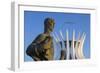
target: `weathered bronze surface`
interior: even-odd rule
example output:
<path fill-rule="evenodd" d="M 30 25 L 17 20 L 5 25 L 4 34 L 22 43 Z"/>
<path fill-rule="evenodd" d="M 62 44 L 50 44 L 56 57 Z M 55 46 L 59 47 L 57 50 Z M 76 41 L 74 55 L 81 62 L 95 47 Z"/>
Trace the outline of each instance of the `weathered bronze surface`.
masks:
<path fill-rule="evenodd" d="M 33 41 L 28 47 L 26 51 L 27 55 L 31 57 L 33 60 L 38 61 L 49 60 L 53 60 L 54 58 L 54 52 L 53 37 L 49 34 L 53 31 L 55 23 L 54 19 L 50 18 L 46 18 L 44 21 L 44 33 L 38 35 L 35 39 L 34 41 L 33 39 Z M 61 60 L 65 59 L 65 51 L 63 50 L 61 50 L 61 54 L 60 58 Z"/>

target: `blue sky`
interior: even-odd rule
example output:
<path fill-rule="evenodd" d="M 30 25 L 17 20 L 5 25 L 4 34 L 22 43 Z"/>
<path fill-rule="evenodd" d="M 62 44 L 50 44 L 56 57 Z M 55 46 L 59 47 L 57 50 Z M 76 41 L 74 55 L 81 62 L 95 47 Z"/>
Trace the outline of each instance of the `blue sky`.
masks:
<path fill-rule="evenodd" d="M 79 31 L 82 34 L 84 32 L 86 33 L 86 37 L 84 45 L 84 49 L 83 51 L 86 58 L 90 58 L 90 14 L 76 13 L 69 13 L 53 12 L 46 12 L 30 11 L 24 11 L 24 52 L 25 52 L 28 46 L 37 36 L 38 35 L 41 33 L 43 33 L 44 29 L 44 19 L 48 17 L 50 17 L 54 19 L 55 20 L 55 24 L 54 31 L 52 32 L 57 32 L 59 35 L 59 31 L 60 29 L 63 33 L 65 38 L 66 30 L 66 28 L 69 32 L 69 36 L 70 38 L 68 39 L 72 39 L 72 34 L 73 30 L 75 30 L 75 34 L 77 36 L 75 36 L 77 39 Z M 59 50 L 57 49 L 55 49 L 54 59 L 57 60 L 59 57 L 60 48 Z M 27 61 L 33 61 L 30 57 L 25 54 L 27 53 L 24 53 L 24 60 Z"/>

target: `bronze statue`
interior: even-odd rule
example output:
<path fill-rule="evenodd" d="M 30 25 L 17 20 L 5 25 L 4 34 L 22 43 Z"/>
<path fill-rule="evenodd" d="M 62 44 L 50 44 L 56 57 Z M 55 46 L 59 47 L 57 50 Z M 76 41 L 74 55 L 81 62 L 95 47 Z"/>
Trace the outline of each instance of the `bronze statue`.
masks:
<path fill-rule="evenodd" d="M 54 58 L 54 52 L 53 37 L 49 34 L 53 31 L 55 23 L 54 19 L 50 18 L 46 18 L 44 21 L 44 33 L 41 34 L 37 36 L 35 40 L 29 45 L 26 51 L 27 55 L 31 57 L 33 60 L 38 61 L 49 60 L 53 60 Z M 65 51 L 61 50 L 61 54 L 60 59 L 61 60 L 65 59 Z"/>

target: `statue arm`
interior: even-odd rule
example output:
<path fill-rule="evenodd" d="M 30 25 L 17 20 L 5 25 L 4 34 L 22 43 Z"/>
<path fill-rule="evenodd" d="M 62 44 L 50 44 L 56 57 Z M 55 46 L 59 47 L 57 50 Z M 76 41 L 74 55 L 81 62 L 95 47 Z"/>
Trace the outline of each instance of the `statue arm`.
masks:
<path fill-rule="evenodd" d="M 34 41 L 28 46 L 26 51 L 27 55 L 31 56 L 33 59 L 38 60 L 40 60 L 34 56 L 36 55 L 40 55 L 38 54 L 40 53 L 44 50 L 41 48 L 40 48 L 38 44 L 42 42 L 44 39 L 44 35 L 40 34 L 41 35 L 38 35 Z M 39 48 L 41 49 L 38 49 Z"/>
<path fill-rule="evenodd" d="M 42 40 L 43 42 L 45 38 L 44 34 L 39 34 L 41 35 L 38 35 L 32 43 L 34 44 L 38 44 L 42 42 Z"/>

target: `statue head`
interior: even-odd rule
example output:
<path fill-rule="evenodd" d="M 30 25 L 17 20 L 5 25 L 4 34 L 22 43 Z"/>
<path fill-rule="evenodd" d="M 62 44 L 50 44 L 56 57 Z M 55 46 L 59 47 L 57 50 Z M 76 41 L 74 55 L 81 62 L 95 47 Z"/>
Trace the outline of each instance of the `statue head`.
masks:
<path fill-rule="evenodd" d="M 55 22 L 54 23 L 54 19 L 50 18 L 46 18 L 44 21 L 44 31 L 47 33 L 49 33 L 53 31 Z"/>

